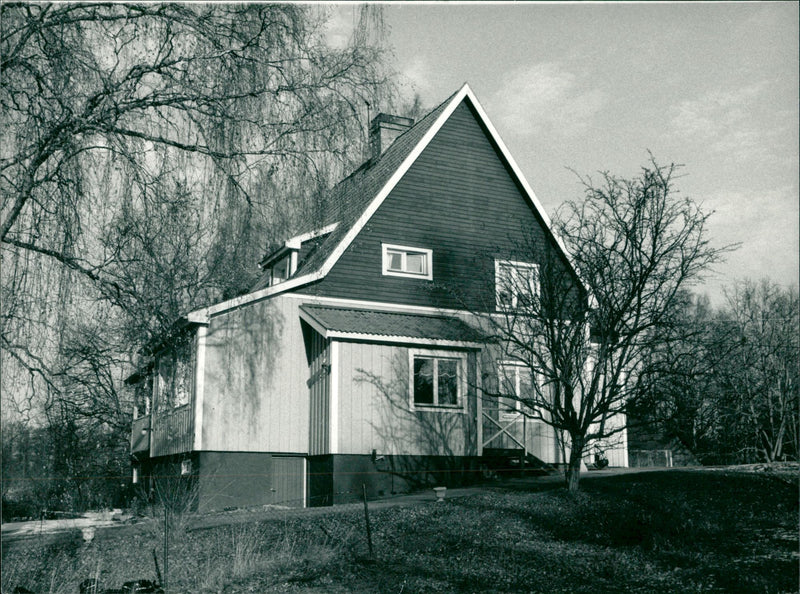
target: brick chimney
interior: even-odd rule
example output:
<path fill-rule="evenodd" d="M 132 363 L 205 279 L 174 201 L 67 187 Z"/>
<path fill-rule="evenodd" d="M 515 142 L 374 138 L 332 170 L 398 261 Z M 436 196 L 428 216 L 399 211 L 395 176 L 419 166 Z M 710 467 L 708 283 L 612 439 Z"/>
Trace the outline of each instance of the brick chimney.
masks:
<path fill-rule="evenodd" d="M 371 158 L 375 160 L 389 147 L 396 138 L 414 125 L 413 119 L 383 113 L 379 113 L 371 122 L 369 135 L 370 153 Z"/>

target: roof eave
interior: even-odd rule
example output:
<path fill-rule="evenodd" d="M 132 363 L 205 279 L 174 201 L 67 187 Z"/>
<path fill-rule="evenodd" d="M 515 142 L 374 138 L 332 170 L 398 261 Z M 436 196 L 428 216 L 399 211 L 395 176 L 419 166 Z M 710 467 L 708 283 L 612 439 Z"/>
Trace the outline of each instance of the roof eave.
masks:
<path fill-rule="evenodd" d="M 211 317 L 255 302 L 260 301 L 320 280 L 321 276 L 317 273 L 312 273 L 284 281 L 278 284 L 243 295 L 203 308 L 198 309 L 188 313 L 185 317 L 189 322 L 208 326 Z"/>

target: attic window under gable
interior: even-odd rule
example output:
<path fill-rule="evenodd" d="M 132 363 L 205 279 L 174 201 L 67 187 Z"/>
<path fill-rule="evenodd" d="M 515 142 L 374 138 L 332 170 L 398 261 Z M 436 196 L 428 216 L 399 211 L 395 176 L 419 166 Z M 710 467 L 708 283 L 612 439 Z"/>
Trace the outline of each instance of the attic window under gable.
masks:
<path fill-rule="evenodd" d="M 397 276 L 432 280 L 432 250 L 428 249 L 386 244 L 382 244 L 382 258 L 383 262 L 382 273 L 387 276 Z"/>

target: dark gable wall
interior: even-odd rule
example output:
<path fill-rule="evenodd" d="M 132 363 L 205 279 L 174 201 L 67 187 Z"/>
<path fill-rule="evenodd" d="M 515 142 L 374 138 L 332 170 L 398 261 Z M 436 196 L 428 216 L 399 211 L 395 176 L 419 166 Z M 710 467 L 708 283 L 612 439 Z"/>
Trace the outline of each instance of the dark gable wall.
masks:
<path fill-rule="evenodd" d="M 458 107 L 325 278 L 301 291 L 326 296 L 479 311 L 494 310 L 494 257 L 531 261 L 530 253 L 556 249 L 543 227 L 524 197 L 468 103 L 464 101 Z M 382 276 L 381 243 L 433 249 L 433 281 Z"/>

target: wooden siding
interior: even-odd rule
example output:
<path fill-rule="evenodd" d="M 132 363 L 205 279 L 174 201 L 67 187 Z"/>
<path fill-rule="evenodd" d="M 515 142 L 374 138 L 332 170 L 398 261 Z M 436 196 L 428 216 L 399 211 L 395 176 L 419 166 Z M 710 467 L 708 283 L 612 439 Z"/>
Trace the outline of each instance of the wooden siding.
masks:
<path fill-rule="evenodd" d="M 314 330 L 306 327 L 306 339 L 310 344 L 310 377 L 308 381 L 309 399 L 309 455 L 320 455 L 330 453 L 330 343 Z"/>
<path fill-rule="evenodd" d="M 462 102 L 329 273 L 324 280 L 298 291 L 321 295 L 407 304 L 487 311 L 494 309 L 494 258 L 518 259 L 527 257 L 530 250 L 521 246 L 532 244 L 537 252 L 557 249 L 532 208 L 528 204 L 496 149 L 466 103 Z M 381 242 L 433 249 L 433 281 L 382 276 Z"/>
<path fill-rule="evenodd" d="M 187 404 L 167 412 L 160 413 L 154 416 L 153 421 L 151 450 L 150 457 L 178 454 L 191 451 L 193 443 L 192 410 L 191 404 Z"/>
<path fill-rule="evenodd" d="M 213 318 L 207 330 L 205 351 L 202 447 L 203 451 L 273 452 L 306 453 L 309 445 L 309 401 L 308 392 L 309 366 L 299 314 L 300 300 L 278 296 Z"/>
<path fill-rule="evenodd" d="M 409 401 L 409 349 L 401 346 L 346 342 L 340 342 L 339 347 L 338 436 L 338 454 L 371 454 L 374 449 L 377 454 L 411 456 L 422 455 L 456 456 L 477 454 L 475 378 L 475 355 L 471 352 L 467 359 L 468 376 L 467 380 L 466 413 L 450 412 L 411 411 Z"/>

